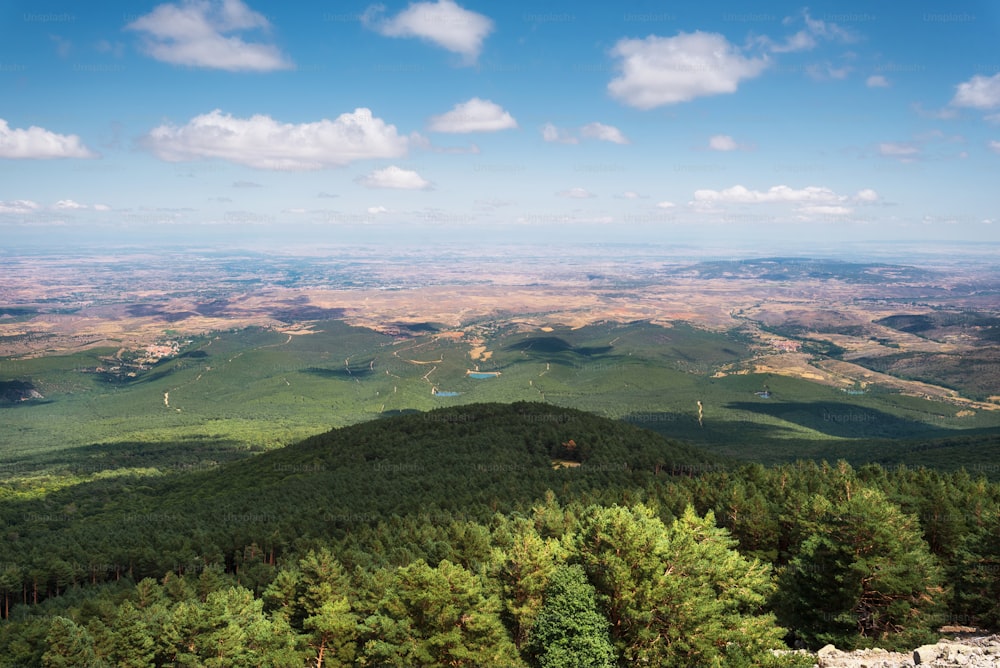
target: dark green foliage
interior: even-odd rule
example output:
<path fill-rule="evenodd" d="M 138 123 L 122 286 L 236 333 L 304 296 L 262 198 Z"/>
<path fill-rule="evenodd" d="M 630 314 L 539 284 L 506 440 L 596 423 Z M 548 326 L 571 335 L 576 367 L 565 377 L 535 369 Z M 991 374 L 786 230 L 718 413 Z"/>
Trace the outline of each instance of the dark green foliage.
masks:
<path fill-rule="evenodd" d="M 779 611 L 785 628 L 814 644 L 833 639 L 841 646 L 916 642 L 938 623 L 995 623 L 1000 589 L 1000 486 L 962 472 L 949 474 L 921 469 L 815 464 L 734 467 L 640 429 L 576 411 L 538 404 L 486 405 L 445 409 L 341 429 L 254 459 L 185 475 L 94 482 L 32 499 L 6 500 L 0 506 L 5 528 L 0 576 L 0 665 L 35 666 L 93 652 L 95 665 L 290 665 L 477 665 L 502 665 L 541 661 L 544 634 L 576 632 L 542 613 L 553 598 L 553 577 L 582 566 L 588 586 L 574 579 L 578 602 L 590 587 L 622 666 L 646 659 L 658 665 L 759 666 L 796 660 L 771 656 L 782 636 L 767 599 L 774 592 L 770 564 L 782 573 Z M 554 471 L 550 454 L 573 439 L 582 467 Z"/>
<path fill-rule="evenodd" d="M 842 501 L 831 504 L 824 496 L 813 499 L 821 514 L 797 555 L 786 568 L 780 581 L 779 608 L 783 622 L 794 628 L 797 635 L 816 648 L 828 643 L 847 648 L 875 643 L 892 646 L 905 646 L 930 640 L 930 633 L 941 616 L 944 600 L 941 569 L 922 538 L 916 518 L 906 514 L 876 489 L 861 488 Z"/>
<path fill-rule="evenodd" d="M 539 668 L 611 668 L 616 663 L 616 654 L 608 635 L 608 620 L 598 610 L 593 586 L 589 584 L 585 573 L 579 565 L 558 567 L 553 573 L 546 588 L 544 604 L 535 623 L 532 635 L 532 646 Z"/>

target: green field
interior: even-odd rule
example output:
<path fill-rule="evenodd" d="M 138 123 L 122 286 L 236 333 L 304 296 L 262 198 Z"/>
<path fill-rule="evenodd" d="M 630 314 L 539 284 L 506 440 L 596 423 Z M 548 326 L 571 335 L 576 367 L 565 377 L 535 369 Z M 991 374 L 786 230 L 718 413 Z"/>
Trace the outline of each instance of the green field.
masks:
<path fill-rule="evenodd" d="M 713 377 L 718 369 L 745 359 L 751 354 L 742 335 L 710 332 L 679 323 L 669 328 L 644 323 L 600 323 L 576 329 L 558 326 L 529 332 L 485 322 L 478 329 L 492 355 L 477 370 L 500 375 L 477 379 L 466 374 L 477 367 L 468 356 L 469 344 L 435 336 L 434 325 L 426 325 L 424 334 L 397 338 L 334 320 L 316 323 L 313 334 L 293 336 L 264 329 L 235 330 L 186 341 L 179 355 L 130 376 L 106 371 L 116 350 L 96 349 L 70 355 L 0 361 L 0 383 L 30 383 L 44 398 L 0 404 L 0 478 L 17 490 L 44 489 L 94 477 L 135 473 L 155 475 L 206 467 L 286 445 L 328 429 L 396 414 L 480 402 L 542 401 L 627 421 L 727 456 L 766 463 L 795 460 L 800 457 L 940 465 L 946 468 L 983 466 L 1000 429 L 1000 416 L 984 412 L 957 418 L 957 406 L 877 390 L 852 396 L 828 386 L 781 376 L 748 374 Z M 698 401 L 702 403 L 703 421 L 698 423 Z"/>

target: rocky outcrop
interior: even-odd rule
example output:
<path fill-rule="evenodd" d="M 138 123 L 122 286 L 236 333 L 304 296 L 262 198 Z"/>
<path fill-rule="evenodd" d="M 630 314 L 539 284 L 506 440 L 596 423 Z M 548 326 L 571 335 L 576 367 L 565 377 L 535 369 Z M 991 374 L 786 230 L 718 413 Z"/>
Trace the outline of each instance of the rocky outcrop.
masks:
<path fill-rule="evenodd" d="M 1000 635 L 957 637 L 941 640 L 936 644 L 919 647 L 911 653 L 890 652 L 882 649 L 866 649 L 849 652 L 841 651 L 830 645 L 823 648 L 815 654 L 817 668 L 910 668 L 916 666 L 944 667 L 961 666 L 968 668 L 1000 668 Z"/>

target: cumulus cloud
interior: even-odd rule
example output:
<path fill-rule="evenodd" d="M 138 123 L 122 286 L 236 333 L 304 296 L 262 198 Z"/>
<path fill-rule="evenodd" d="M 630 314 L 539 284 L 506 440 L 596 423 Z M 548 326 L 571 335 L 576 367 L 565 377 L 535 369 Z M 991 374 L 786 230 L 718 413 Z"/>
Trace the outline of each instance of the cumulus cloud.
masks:
<path fill-rule="evenodd" d="M 85 205 L 77 202 L 71 199 L 57 201 L 53 206 L 54 209 L 59 210 L 76 210 L 89 208 Z"/>
<path fill-rule="evenodd" d="M 574 130 L 560 128 L 551 123 L 546 123 L 542 128 L 542 134 L 544 141 L 553 143 L 576 144 L 580 143 L 580 138 L 593 139 L 619 144 L 630 144 L 629 139 L 616 127 L 597 122 L 593 122 L 580 127 L 578 131 L 580 136 L 576 135 Z"/>
<path fill-rule="evenodd" d="M 707 189 L 696 190 L 694 194 L 694 200 L 705 202 L 736 203 L 798 202 L 834 202 L 844 199 L 830 189 L 825 187 L 809 186 L 801 189 L 795 189 L 785 185 L 774 186 L 766 191 L 751 190 L 741 185 L 737 185 L 720 191 Z"/>
<path fill-rule="evenodd" d="M 143 33 L 143 50 L 154 59 L 171 64 L 234 71 L 272 71 L 292 68 L 293 64 L 275 45 L 264 42 L 247 42 L 238 34 L 250 30 L 267 30 L 271 25 L 265 16 L 252 10 L 240 0 L 185 0 L 179 4 L 167 3 L 159 5 L 151 12 L 138 18 L 127 25 L 125 29 Z"/>
<path fill-rule="evenodd" d="M 581 187 L 574 187 L 567 190 L 558 192 L 557 196 L 575 199 L 586 199 L 595 197 L 595 195 L 586 189 Z"/>
<path fill-rule="evenodd" d="M 621 39 L 610 53 L 621 61 L 617 64 L 622 74 L 608 84 L 609 93 L 624 104 L 641 109 L 650 109 L 655 107 L 689 101 L 697 97 L 736 92 L 740 81 L 758 76 L 768 65 L 767 58 L 747 58 L 721 34 L 697 31 L 693 33 L 680 32 L 677 36 L 666 38 L 653 35 L 643 39 Z"/>
<path fill-rule="evenodd" d="M 457 104 L 448 112 L 431 118 L 428 124 L 428 130 L 433 132 L 452 133 L 491 132 L 514 128 L 518 127 L 516 120 L 500 106 L 491 101 L 474 97 L 467 101 Z"/>
<path fill-rule="evenodd" d="M 582 136 L 586 138 L 591 138 L 618 144 L 626 144 L 630 143 L 629 141 L 619 129 L 613 126 L 607 125 L 597 122 L 593 122 L 583 126 L 580 130 Z"/>
<path fill-rule="evenodd" d="M 817 215 L 844 216 L 851 214 L 854 210 L 850 207 L 839 205 L 803 205 L 796 209 L 799 213 Z"/>
<path fill-rule="evenodd" d="M 378 206 L 367 207 L 367 212 L 373 215 L 377 215 L 387 213 L 390 211 L 385 207 L 380 205 Z"/>
<path fill-rule="evenodd" d="M 26 214 L 34 212 L 40 208 L 39 204 L 30 200 L 12 200 L 8 201 L 0 201 L 0 214 Z"/>
<path fill-rule="evenodd" d="M 358 108 L 352 113 L 345 113 L 332 120 L 324 119 L 317 122 L 298 124 L 281 123 L 266 115 L 255 115 L 249 118 L 237 118 L 218 110 L 194 117 L 184 126 L 163 125 L 155 128 L 143 139 L 148 148 L 161 159 L 172 162 L 210 158 L 216 158 L 261 169 L 284 170 L 310 170 L 343 166 L 357 160 L 376 158 L 391 158 L 405 155 L 408 148 L 408 138 L 398 135 L 395 127 L 374 116 L 368 108 Z"/>
<path fill-rule="evenodd" d="M 996 153 L 1000 154 L 1000 141 L 994 140 L 988 141 L 988 148 L 992 151 Z"/>
<path fill-rule="evenodd" d="M 27 129 L 10 128 L 6 120 L 0 118 L 0 158 L 21 159 L 82 158 L 93 158 L 98 156 L 83 144 L 77 135 L 66 135 L 58 134 L 37 126 L 31 126 Z"/>
<path fill-rule="evenodd" d="M 493 21 L 487 16 L 462 8 L 451 0 L 439 0 L 435 2 L 415 2 L 394 17 L 382 18 L 386 6 L 379 4 L 369 7 L 362 18 L 363 24 L 382 35 L 389 37 L 414 37 L 429 41 L 447 50 L 464 56 L 466 64 L 473 64 L 481 52 L 484 40 L 493 30 Z"/>
<path fill-rule="evenodd" d="M 991 76 L 975 75 L 971 79 L 956 86 L 956 92 L 951 102 L 951 106 L 981 109 L 994 109 L 1000 107 L 1000 73 Z"/>
<path fill-rule="evenodd" d="M 805 217 L 815 215 L 838 216 L 847 216 L 853 212 L 852 204 L 870 204 L 879 201 L 880 197 L 875 190 L 868 188 L 859 190 L 853 197 L 837 193 L 830 188 L 818 186 L 809 186 L 797 189 L 784 185 L 774 186 L 765 191 L 751 190 L 739 184 L 723 190 L 714 190 L 704 189 L 695 191 L 694 200 L 689 203 L 693 210 L 704 213 L 722 213 L 718 205 L 733 204 L 792 204 L 795 211 Z"/>
<path fill-rule="evenodd" d="M 420 176 L 416 171 L 408 170 L 395 166 L 390 166 L 384 169 L 376 170 L 366 176 L 359 178 L 358 183 L 370 188 L 381 188 L 415 190 L 423 190 L 430 189 L 431 184 Z"/>
<path fill-rule="evenodd" d="M 731 136 L 727 135 L 715 135 L 709 138 L 709 147 L 711 150 L 722 151 L 733 151 L 739 149 L 739 146 Z"/>
<path fill-rule="evenodd" d="M 664 209 L 670 209 L 676 206 L 673 202 L 667 201 L 662 201 L 657 203 L 657 208 Z"/>
<path fill-rule="evenodd" d="M 870 88 L 876 88 L 889 87 L 889 81 L 885 76 L 881 75 L 870 75 L 866 80 L 866 86 Z"/>

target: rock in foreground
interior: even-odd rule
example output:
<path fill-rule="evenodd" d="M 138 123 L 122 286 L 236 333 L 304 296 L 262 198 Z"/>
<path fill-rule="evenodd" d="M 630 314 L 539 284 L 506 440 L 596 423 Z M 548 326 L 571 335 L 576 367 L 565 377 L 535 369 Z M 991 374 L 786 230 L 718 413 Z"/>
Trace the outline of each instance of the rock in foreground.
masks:
<path fill-rule="evenodd" d="M 957 639 L 942 639 L 936 644 L 919 647 L 911 653 L 890 652 L 882 649 L 868 649 L 849 652 L 837 650 L 831 646 L 825 647 L 816 653 L 817 668 L 908 668 L 916 666 L 944 667 L 949 666 L 964 666 L 968 668 L 1000 668 L 1000 635 L 993 635 Z"/>

